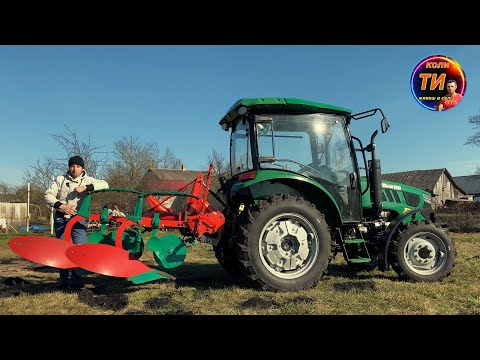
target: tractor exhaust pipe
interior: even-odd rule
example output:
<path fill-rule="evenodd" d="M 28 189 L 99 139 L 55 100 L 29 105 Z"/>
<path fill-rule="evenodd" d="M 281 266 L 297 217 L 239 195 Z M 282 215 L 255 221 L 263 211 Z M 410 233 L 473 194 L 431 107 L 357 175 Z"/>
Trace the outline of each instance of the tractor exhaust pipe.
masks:
<path fill-rule="evenodd" d="M 370 193 L 372 201 L 372 216 L 377 220 L 383 209 L 382 202 L 382 181 L 380 160 L 376 159 L 375 146 L 375 138 L 378 133 L 377 129 L 372 135 L 371 139 L 370 148 L 372 160 L 371 160 L 369 168 L 370 188 Z"/>

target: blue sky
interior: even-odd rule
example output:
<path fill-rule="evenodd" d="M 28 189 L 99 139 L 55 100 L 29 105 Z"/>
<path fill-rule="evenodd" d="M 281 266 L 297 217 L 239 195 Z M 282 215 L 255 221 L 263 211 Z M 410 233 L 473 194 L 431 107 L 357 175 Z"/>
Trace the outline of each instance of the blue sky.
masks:
<path fill-rule="evenodd" d="M 44 156 L 65 157 L 64 151 L 50 135 L 65 132 L 64 124 L 77 131 L 80 139 L 86 140 L 90 134 L 92 143 L 111 152 L 114 141 L 131 136 L 150 142 L 157 142 L 162 153 L 168 145 L 190 170 L 204 168 L 208 153 L 215 149 L 228 157 L 229 135 L 220 128 L 218 122 L 231 105 L 242 97 L 293 97 L 341 106 L 360 112 L 380 107 L 392 125 L 388 132 L 377 137 L 377 157 L 382 160 L 382 172 L 392 172 L 446 167 L 453 176 L 471 175 L 480 164 L 480 148 L 463 145 L 474 129 L 468 122 L 469 116 L 480 113 L 480 46 L 400 45 L 216 45 L 88 46 L 82 45 L 36 46 L 4 46 L 0 47 L 0 179 L 12 185 L 21 185 L 24 171 Z M 467 86 L 464 98 L 454 109 L 440 113 L 427 110 L 416 102 L 410 90 L 410 76 L 417 63 L 430 55 L 444 55 L 455 59 L 465 71 Z M 379 118 L 369 118 L 353 124 L 352 133 L 366 142 L 379 123 Z"/>

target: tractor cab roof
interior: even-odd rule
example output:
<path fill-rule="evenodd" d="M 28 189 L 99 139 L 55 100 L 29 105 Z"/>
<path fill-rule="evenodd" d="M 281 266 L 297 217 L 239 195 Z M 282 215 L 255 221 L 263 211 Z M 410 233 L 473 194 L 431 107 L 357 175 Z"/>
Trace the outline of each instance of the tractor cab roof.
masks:
<path fill-rule="evenodd" d="M 245 98 L 239 100 L 229 109 L 224 117 L 220 120 L 219 124 L 226 130 L 232 126 L 232 121 L 240 115 L 242 115 L 247 112 L 256 113 L 282 113 L 301 114 L 324 113 L 330 113 L 342 115 L 350 115 L 352 111 L 349 109 L 328 104 L 314 102 L 306 100 L 291 98 Z"/>

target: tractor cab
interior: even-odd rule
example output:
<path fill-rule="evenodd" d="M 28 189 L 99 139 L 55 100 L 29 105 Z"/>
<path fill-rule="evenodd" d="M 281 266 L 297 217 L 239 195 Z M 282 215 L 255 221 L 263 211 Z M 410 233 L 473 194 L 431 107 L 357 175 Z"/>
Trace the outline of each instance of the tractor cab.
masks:
<path fill-rule="evenodd" d="M 233 178 L 241 181 L 256 176 L 258 171 L 271 170 L 280 170 L 286 174 L 282 183 L 289 182 L 286 178 L 305 177 L 324 188 L 338 208 L 342 222 L 359 222 L 362 217 L 361 197 L 362 193 L 357 160 L 348 125 L 351 119 L 351 110 L 330 105 L 310 102 L 305 100 L 281 98 L 271 99 L 243 99 L 238 101 L 220 122 L 224 130 L 231 130 L 231 153 L 230 161 Z"/>

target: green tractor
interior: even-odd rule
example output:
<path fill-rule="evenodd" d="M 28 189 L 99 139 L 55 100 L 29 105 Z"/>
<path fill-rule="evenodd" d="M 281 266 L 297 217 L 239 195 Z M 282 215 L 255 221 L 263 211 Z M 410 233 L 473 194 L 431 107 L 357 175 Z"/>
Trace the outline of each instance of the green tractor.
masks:
<path fill-rule="evenodd" d="M 243 276 L 265 290 L 297 290 L 311 288 L 326 274 L 329 264 L 337 253 L 342 253 L 347 264 L 354 270 L 370 270 L 376 268 L 386 271 L 392 268 L 403 280 L 432 282 L 442 280 L 451 273 L 456 255 L 454 243 L 441 226 L 436 225 L 431 206 L 431 193 L 404 184 L 382 181 L 380 161 L 376 158 L 375 139 L 379 130 L 374 131 L 369 144 L 363 145 L 360 139 L 350 134 L 351 122 L 381 113 L 381 129 L 384 134 L 390 126 L 381 109 L 374 109 L 353 115 L 349 109 L 326 104 L 291 98 L 253 98 L 236 101 L 219 123 L 225 131 L 231 130 L 230 151 L 231 179 L 220 179 L 225 205 L 225 226 L 213 242 L 213 249 L 220 264 L 229 271 Z M 372 158 L 367 161 L 366 153 Z"/>

